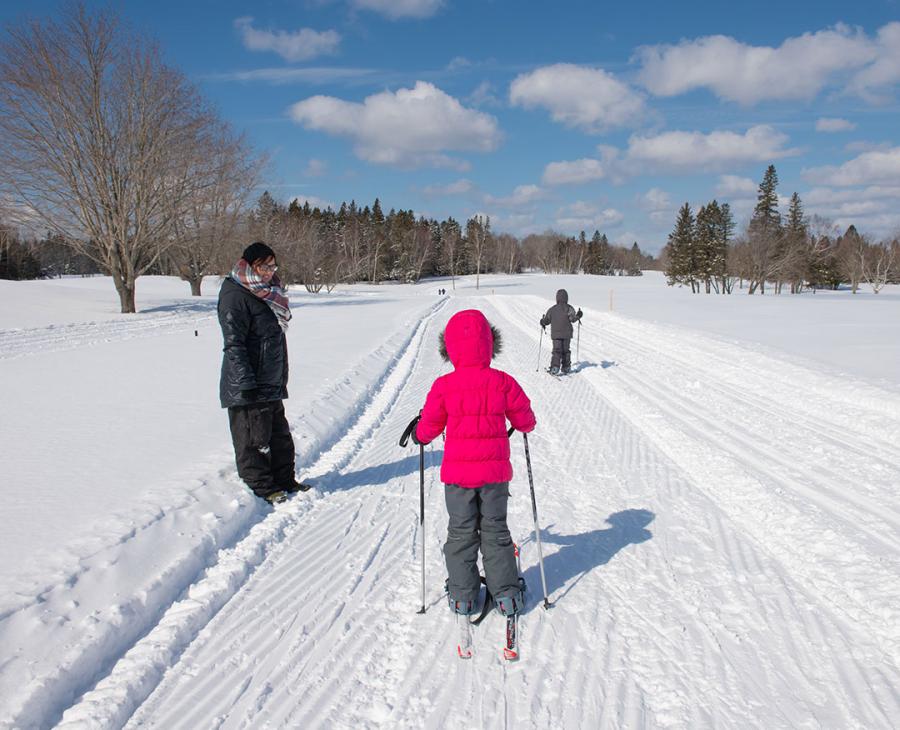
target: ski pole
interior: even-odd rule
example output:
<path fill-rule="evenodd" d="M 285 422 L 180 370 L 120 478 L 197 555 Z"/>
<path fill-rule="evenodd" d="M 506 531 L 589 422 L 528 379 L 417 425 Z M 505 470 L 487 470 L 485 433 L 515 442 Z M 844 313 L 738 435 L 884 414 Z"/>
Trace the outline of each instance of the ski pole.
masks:
<path fill-rule="evenodd" d="M 538 551 L 540 571 L 544 595 L 544 610 L 549 609 L 553 605 L 549 602 L 542 553 L 542 548 L 534 487 L 533 478 L 527 434 L 523 432 L 524 445 L 533 512 L 535 534 Z"/>
<path fill-rule="evenodd" d="M 536 372 L 540 370 L 540 365 L 542 349 L 542 340 L 545 329 L 543 326 L 541 329 L 541 334 L 539 340 L 539 346 L 538 363 L 536 368 Z"/>
<path fill-rule="evenodd" d="M 580 362 L 580 358 L 579 354 L 580 350 L 580 339 L 581 321 L 579 318 L 578 323 L 578 327 L 576 343 L 576 362 Z"/>
<path fill-rule="evenodd" d="M 419 448 L 420 496 L 420 529 L 421 551 L 421 574 L 422 602 L 420 610 L 416 613 L 423 614 L 426 612 L 425 603 L 425 534 L 424 526 L 425 508 L 424 485 L 424 446 L 420 443 Z"/>
<path fill-rule="evenodd" d="M 416 613 L 421 614 L 426 613 L 425 600 L 425 543 L 424 524 L 425 508 L 424 485 L 424 445 L 419 444 L 419 465 L 420 487 L 420 510 L 419 519 L 421 547 L 420 551 L 421 555 L 421 566 L 422 598 L 421 609 Z M 408 425 L 400 439 L 399 444 L 402 448 L 406 446 L 418 423 L 420 416 L 416 416 Z"/>

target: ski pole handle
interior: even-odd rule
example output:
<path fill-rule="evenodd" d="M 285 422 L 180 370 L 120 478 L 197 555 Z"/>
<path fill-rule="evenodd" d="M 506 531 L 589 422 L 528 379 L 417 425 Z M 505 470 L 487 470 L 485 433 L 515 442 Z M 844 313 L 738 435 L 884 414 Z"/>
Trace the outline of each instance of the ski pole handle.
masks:
<path fill-rule="evenodd" d="M 421 416 L 419 415 L 412 419 L 404 431 L 399 441 L 399 445 L 402 447 L 406 447 L 419 421 Z"/>

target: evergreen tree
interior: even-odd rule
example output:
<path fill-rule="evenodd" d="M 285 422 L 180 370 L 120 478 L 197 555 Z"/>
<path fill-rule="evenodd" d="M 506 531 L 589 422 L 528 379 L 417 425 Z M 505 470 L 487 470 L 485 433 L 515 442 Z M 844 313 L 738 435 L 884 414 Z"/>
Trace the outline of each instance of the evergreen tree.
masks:
<path fill-rule="evenodd" d="M 762 222 L 766 225 L 774 227 L 780 225 L 780 215 L 778 211 L 778 200 L 777 193 L 778 177 L 774 165 L 769 165 L 758 188 L 757 203 L 754 210 L 753 219 Z"/>
<path fill-rule="evenodd" d="M 606 234 L 605 233 L 600 236 L 597 254 L 597 273 L 601 275 L 613 275 L 614 271 L 610 247 Z"/>
<path fill-rule="evenodd" d="M 629 254 L 628 266 L 626 274 L 629 276 L 642 276 L 643 272 L 641 267 L 642 261 L 642 255 L 638 243 L 634 241 Z"/>
<path fill-rule="evenodd" d="M 758 289 L 764 294 L 766 281 L 776 275 L 783 255 L 782 242 L 781 218 L 778 209 L 777 187 L 778 179 L 774 165 L 769 165 L 759 186 L 756 206 L 748 230 L 748 251 L 750 259 L 750 286 L 747 293 L 752 294 Z"/>
<path fill-rule="evenodd" d="M 599 273 L 599 260 L 600 234 L 598 230 L 595 230 L 593 236 L 587 243 L 587 249 L 584 266 L 584 273 L 595 275 Z"/>
<path fill-rule="evenodd" d="M 666 265 L 665 272 L 669 285 L 690 283 L 694 292 L 695 289 L 694 274 L 692 270 L 692 250 L 694 245 L 695 227 L 695 219 L 689 204 L 685 203 L 679 210 L 675 227 L 669 235 L 666 250 Z"/>
<path fill-rule="evenodd" d="M 715 230 L 716 222 L 719 212 L 717 203 L 714 202 L 700 208 L 696 217 L 694 243 L 693 241 L 690 270 L 698 281 L 698 290 L 700 281 L 705 284 L 706 293 L 710 293 L 715 242 Z"/>
<path fill-rule="evenodd" d="M 808 240 L 807 222 L 803 211 L 802 202 L 796 191 L 791 196 L 787 218 L 783 234 L 785 262 L 785 275 L 791 286 L 791 293 L 798 293 L 801 289 L 810 267 L 810 254 Z"/>

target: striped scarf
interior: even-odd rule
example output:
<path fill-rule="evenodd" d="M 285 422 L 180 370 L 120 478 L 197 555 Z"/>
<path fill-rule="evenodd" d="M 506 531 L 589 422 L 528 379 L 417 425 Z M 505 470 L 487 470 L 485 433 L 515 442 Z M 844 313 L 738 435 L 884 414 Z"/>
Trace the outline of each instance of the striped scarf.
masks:
<path fill-rule="evenodd" d="M 235 265 L 231 272 L 230 277 L 237 283 L 258 297 L 264 300 L 276 316 L 278 323 L 283 331 L 287 330 L 289 321 L 292 316 L 286 291 L 282 286 L 277 274 L 267 283 L 258 276 L 247 261 L 242 258 Z"/>

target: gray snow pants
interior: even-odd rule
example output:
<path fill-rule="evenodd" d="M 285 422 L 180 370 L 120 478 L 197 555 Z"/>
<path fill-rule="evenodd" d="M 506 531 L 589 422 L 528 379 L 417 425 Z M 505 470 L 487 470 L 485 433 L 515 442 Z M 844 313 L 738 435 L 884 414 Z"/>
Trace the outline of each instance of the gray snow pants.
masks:
<path fill-rule="evenodd" d="M 571 355 L 570 346 L 571 338 L 553 338 L 553 348 L 551 362 L 551 368 L 559 368 L 561 364 L 561 367 L 567 370 L 571 367 Z"/>
<path fill-rule="evenodd" d="M 448 573 L 448 588 L 451 601 L 477 601 L 480 589 L 480 574 L 476 563 L 480 547 L 488 590 L 496 598 L 518 595 L 520 589 L 514 547 L 506 520 L 509 482 L 485 484 L 479 488 L 463 488 L 450 484 L 445 485 L 446 503 L 449 515 L 448 536 L 444 551 Z"/>

